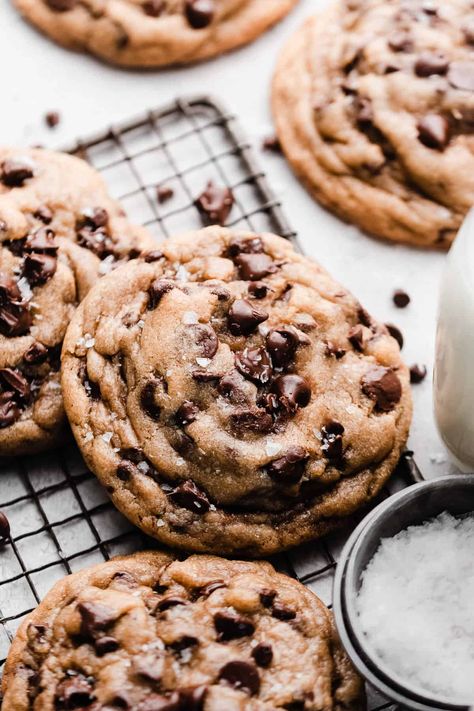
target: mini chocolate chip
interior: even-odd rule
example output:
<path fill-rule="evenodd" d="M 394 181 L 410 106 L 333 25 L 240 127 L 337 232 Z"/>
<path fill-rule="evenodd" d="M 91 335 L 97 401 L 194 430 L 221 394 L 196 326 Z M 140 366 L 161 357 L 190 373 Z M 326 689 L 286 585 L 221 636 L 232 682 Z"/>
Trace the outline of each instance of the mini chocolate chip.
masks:
<path fill-rule="evenodd" d="M 156 390 L 158 386 L 158 381 L 154 380 L 148 382 L 142 389 L 140 397 L 140 402 L 143 409 L 150 418 L 157 420 L 160 418 L 161 408 L 156 402 L 155 397 Z"/>
<path fill-rule="evenodd" d="M 217 632 L 218 640 L 222 642 L 240 638 L 252 635 L 255 630 L 255 625 L 250 619 L 233 612 L 218 612 L 214 614 L 214 626 Z"/>
<path fill-rule="evenodd" d="M 311 397 L 311 390 L 305 379 L 297 375 L 291 374 L 279 376 L 274 382 L 272 387 L 272 391 L 276 396 L 279 405 L 288 412 L 294 414 L 300 408 L 304 408 L 309 404 Z"/>
<path fill-rule="evenodd" d="M 397 375 L 389 368 L 381 366 L 372 366 L 362 378 L 361 383 L 363 392 L 366 396 L 375 401 L 375 405 L 376 409 L 382 412 L 388 412 L 392 410 L 396 404 L 400 401 L 402 393 L 401 383 Z"/>
<path fill-rule="evenodd" d="M 78 611 L 81 617 L 81 634 L 87 638 L 95 638 L 98 632 L 103 631 L 117 619 L 118 614 L 115 610 L 100 603 L 88 602 L 82 602 L 78 604 Z"/>
<path fill-rule="evenodd" d="M 364 331 L 362 325 L 358 325 L 353 327 L 349 330 L 348 339 L 354 348 L 356 350 L 360 352 L 364 351 Z"/>
<path fill-rule="evenodd" d="M 156 279 L 151 285 L 148 291 L 149 297 L 148 309 L 151 310 L 155 309 L 163 296 L 177 286 L 175 283 L 169 280 L 163 279 Z"/>
<path fill-rule="evenodd" d="M 396 340 L 398 344 L 400 349 L 402 349 L 404 344 L 404 341 L 403 336 L 399 328 L 393 324 L 387 323 L 385 325 L 390 335 Z"/>
<path fill-rule="evenodd" d="M 209 511 L 210 507 L 210 501 L 204 492 L 198 488 L 192 480 L 188 480 L 178 485 L 169 495 L 171 500 L 179 506 L 199 515 L 202 515 Z"/>
<path fill-rule="evenodd" d="M 322 442 L 321 449 L 328 460 L 339 464 L 343 458 L 343 439 L 344 429 L 343 425 L 336 421 L 332 421 L 325 424 L 321 429 L 321 440 Z"/>
<path fill-rule="evenodd" d="M 4 545 L 10 538 L 10 525 L 7 516 L 0 510 L 0 545 Z M 1 428 L 1 423 L 0 426 Z"/>
<path fill-rule="evenodd" d="M 248 254 L 242 253 L 237 255 L 234 260 L 239 270 L 240 278 L 246 281 L 259 281 L 268 275 L 276 272 L 278 268 L 277 266 L 270 256 L 264 253 Z"/>
<path fill-rule="evenodd" d="M 263 139 L 262 144 L 262 148 L 264 151 L 268 151 L 276 153 L 281 153 L 282 149 L 281 144 L 277 136 L 273 135 L 274 136 L 268 136 Z"/>
<path fill-rule="evenodd" d="M 32 253 L 33 254 L 27 254 L 24 261 L 22 273 L 27 279 L 31 286 L 41 285 L 47 282 L 55 274 L 57 267 L 57 258 L 53 255 Z"/>
<path fill-rule="evenodd" d="M 117 476 L 120 480 L 125 482 L 128 481 L 139 471 L 134 463 L 125 459 L 120 461 L 116 471 Z"/>
<path fill-rule="evenodd" d="M 199 409 L 197 405 L 190 401 L 185 401 L 180 407 L 177 411 L 175 415 L 175 420 L 179 426 L 184 427 L 190 424 L 195 421 L 196 417 L 199 412 Z"/>
<path fill-rule="evenodd" d="M 32 214 L 36 219 L 42 222 L 46 225 L 48 225 L 52 222 L 53 218 L 53 212 L 49 207 L 45 206 L 41 206 Z"/>
<path fill-rule="evenodd" d="M 197 324 L 190 327 L 193 329 L 195 342 L 199 348 L 202 356 L 206 358 L 212 359 L 217 352 L 219 344 L 217 336 L 212 326 L 205 324 Z"/>
<path fill-rule="evenodd" d="M 267 608 L 271 607 L 277 595 L 277 591 L 269 588 L 264 588 L 266 589 L 262 589 L 259 595 L 260 600 L 263 606 Z"/>
<path fill-rule="evenodd" d="M 235 354 L 235 363 L 237 368 L 242 375 L 257 384 L 264 384 L 268 383 L 272 375 L 272 366 L 269 355 L 266 349 L 262 347 L 246 348 L 242 351 Z"/>
<path fill-rule="evenodd" d="M 1 182 L 8 187 L 21 187 L 27 179 L 31 179 L 34 175 L 34 165 L 32 161 L 27 158 L 12 158 L 3 162 L 1 166 Z"/>
<path fill-rule="evenodd" d="M 153 250 L 143 254 L 144 261 L 147 263 L 152 263 L 158 261 L 164 257 L 162 256 L 164 256 L 162 252 L 158 250 Z"/>
<path fill-rule="evenodd" d="M 232 335 L 237 336 L 245 336 L 249 335 L 262 323 L 268 319 L 268 313 L 253 306 L 249 301 L 242 299 L 236 299 L 233 303 L 229 310 L 228 317 L 228 326 Z"/>
<path fill-rule="evenodd" d="M 13 392 L 2 392 L 0 395 L 0 429 L 3 429 L 12 425 L 20 418 L 21 412 L 15 400 L 15 396 Z"/>
<path fill-rule="evenodd" d="M 296 446 L 289 448 L 285 455 L 271 462 L 265 466 L 265 470 L 272 479 L 285 485 L 298 483 L 301 479 L 304 473 L 305 467 L 309 457 L 307 453 L 302 447 Z"/>
<path fill-rule="evenodd" d="M 271 645 L 266 643 L 261 642 L 257 646 L 252 649 L 252 655 L 257 665 L 263 668 L 268 668 L 273 660 L 273 651 Z"/>
<path fill-rule="evenodd" d="M 194 29 L 201 29 L 207 27 L 213 20 L 215 9 L 214 0 L 185 0 L 185 12 L 186 18 L 190 26 Z"/>
<path fill-rule="evenodd" d="M 188 604 L 188 602 L 185 598 L 174 595 L 175 596 L 169 596 L 165 597 L 160 601 L 158 603 L 156 609 L 161 612 L 163 612 L 171 608 Z"/>
<path fill-rule="evenodd" d="M 46 125 L 50 128 L 55 128 L 60 122 L 60 116 L 59 112 L 55 111 L 50 111 L 45 114 L 45 121 Z"/>
<path fill-rule="evenodd" d="M 234 259 L 241 254 L 256 254 L 264 252 L 264 244 L 262 238 L 256 235 L 251 237 L 239 237 L 232 240 L 229 245 L 227 251 L 228 256 Z"/>
<path fill-rule="evenodd" d="M 23 355 L 23 359 L 26 363 L 35 365 L 40 364 L 46 361 L 48 356 L 48 350 L 42 343 L 38 342 L 34 342 Z"/>
<path fill-rule="evenodd" d="M 445 148 L 448 144 L 450 139 L 450 129 L 448 120 L 443 116 L 436 114 L 427 114 L 417 123 L 418 134 L 418 138 L 422 144 L 429 148 L 441 150 Z"/>
<path fill-rule="evenodd" d="M 212 182 L 214 181 L 209 181 L 206 188 L 200 196 L 196 199 L 194 203 L 200 214 L 204 225 L 220 224 L 224 224 L 231 211 L 234 202 L 234 198 L 230 188 L 218 186 Z"/>
<path fill-rule="evenodd" d="M 110 636 L 104 636 L 96 640 L 94 644 L 94 648 L 98 656 L 101 657 L 109 653 L 116 651 L 120 646 L 118 642 L 114 637 Z"/>
<path fill-rule="evenodd" d="M 418 384 L 423 381 L 427 374 L 427 370 L 426 366 L 420 366 L 417 364 L 415 364 L 410 367 L 410 382 L 413 384 Z"/>
<path fill-rule="evenodd" d="M 409 52 L 413 51 L 414 45 L 413 40 L 407 32 L 396 32 L 389 36 L 388 44 L 391 50 L 395 52 Z"/>
<path fill-rule="evenodd" d="M 444 75 L 448 72 L 449 63 L 447 59 L 439 54 L 429 53 L 422 53 L 415 62 L 414 68 L 416 75 L 423 78 L 435 75 Z"/>
<path fill-rule="evenodd" d="M 273 419 L 265 410 L 256 408 L 252 410 L 241 410 L 231 414 L 230 418 L 233 428 L 239 432 L 246 432 L 244 431 L 255 432 L 265 434 L 269 433 L 273 428 Z"/>
<path fill-rule="evenodd" d="M 267 296 L 269 287 L 263 282 L 251 282 L 248 286 L 248 292 L 251 297 L 255 299 L 262 299 Z"/>
<path fill-rule="evenodd" d="M 205 597 L 209 597 L 215 590 L 226 588 L 227 586 L 225 582 L 221 580 L 213 581 L 208 583 L 204 586 L 199 589 L 199 595 Z"/>
<path fill-rule="evenodd" d="M 148 16 L 158 18 L 165 8 L 165 4 L 164 0 L 146 0 L 142 5 L 144 11 Z"/>
<path fill-rule="evenodd" d="M 231 661 L 224 665 L 219 672 L 219 681 L 224 681 L 232 687 L 244 691 L 250 695 L 254 695 L 258 693 L 260 688 L 260 681 L 258 671 L 253 663 L 242 661 Z"/>
<path fill-rule="evenodd" d="M 325 354 L 329 357 L 334 357 L 338 360 L 342 358 L 346 354 L 346 350 L 337 346 L 332 342 L 328 341 L 325 345 Z"/>
<path fill-rule="evenodd" d="M 3 385 L 4 391 L 13 391 L 17 399 L 22 400 L 27 400 L 30 395 L 30 386 L 28 381 L 18 369 L 8 368 L 0 368 L 0 385 Z"/>
<path fill-rule="evenodd" d="M 282 328 L 280 329 L 274 329 L 269 332 L 266 337 L 266 344 L 274 366 L 277 367 L 286 367 L 293 359 L 299 344 L 299 339 L 297 334 L 292 328 Z"/>
<path fill-rule="evenodd" d="M 57 687 L 55 697 L 55 709 L 67 711 L 77 709 L 84 709 L 93 703 L 95 699 L 93 692 L 93 686 L 90 680 L 81 674 L 76 674 L 63 680 Z"/>
<path fill-rule="evenodd" d="M 455 61 L 450 64 L 448 74 L 448 82 L 455 88 L 463 91 L 474 92 L 474 62 L 466 61 Z"/>
<path fill-rule="evenodd" d="M 296 612 L 291 608 L 281 603 L 273 603 L 272 612 L 272 616 L 277 619 L 284 621 L 288 621 L 294 619 L 296 616 Z"/>
<path fill-rule="evenodd" d="M 393 301 L 395 305 L 399 308 L 405 308 L 410 302 L 410 296 L 403 290 L 399 289 L 394 291 L 393 296 Z"/>

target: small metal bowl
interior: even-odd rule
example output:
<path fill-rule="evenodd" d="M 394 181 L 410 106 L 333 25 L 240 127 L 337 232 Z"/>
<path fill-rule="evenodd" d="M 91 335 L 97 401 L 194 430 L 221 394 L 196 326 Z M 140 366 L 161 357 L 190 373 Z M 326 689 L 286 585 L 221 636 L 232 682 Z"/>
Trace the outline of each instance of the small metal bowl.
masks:
<path fill-rule="evenodd" d="M 466 711 L 474 709 L 474 699 L 453 703 L 450 699 L 434 695 L 407 683 L 387 667 L 368 646 L 366 638 L 360 626 L 355 604 L 357 595 L 361 585 L 361 575 L 376 551 L 382 538 L 392 537 L 409 526 L 419 524 L 446 511 L 458 517 L 474 511 L 474 475 L 455 477 L 451 476 L 416 484 L 392 496 L 375 508 L 356 528 L 343 549 L 335 575 L 333 601 L 335 620 L 342 643 L 359 673 L 374 687 L 390 700 L 417 711 Z"/>

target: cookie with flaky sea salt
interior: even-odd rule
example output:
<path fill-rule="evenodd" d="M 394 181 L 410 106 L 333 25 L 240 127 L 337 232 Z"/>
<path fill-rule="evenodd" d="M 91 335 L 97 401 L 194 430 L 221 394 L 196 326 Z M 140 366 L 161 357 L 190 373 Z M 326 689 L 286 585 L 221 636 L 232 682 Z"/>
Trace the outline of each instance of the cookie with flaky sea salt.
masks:
<path fill-rule="evenodd" d="M 331 613 L 312 592 L 290 577 L 277 573 L 270 564 L 233 561 L 207 556 L 193 556 L 183 561 L 173 560 L 172 556 L 159 551 L 118 558 L 74 574 L 58 582 L 34 612 L 24 621 L 13 642 L 3 675 L 3 711 L 114 711 L 274 711 L 278 709 L 305 711 L 362 711 L 365 707 L 363 684 L 354 671 L 335 633 Z"/>
<path fill-rule="evenodd" d="M 299 0 L 213 0 L 15 0 L 15 4 L 25 18 L 58 43 L 69 48 L 92 53 L 109 62 L 123 66 L 154 67 L 175 64 L 185 64 L 216 56 L 252 41 L 287 14 Z"/>
<path fill-rule="evenodd" d="M 122 262 L 153 246 L 153 242 L 146 232 L 129 224 L 120 206 L 108 196 L 105 185 L 97 172 L 81 160 L 66 155 L 38 149 L 25 150 L 0 148 L 0 455 L 31 453 L 50 447 L 58 441 L 65 420 L 59 378 L 60 353 L 66 328 L 77 305 L 98 277 Z"/>
<path fill-rule="evenodd" d="M 341 217 L 378 236 L 412 245 L 448 248 L 467 211 L 474 202 L 474 8 L 469 0 L 431 0 L 336 0 L 323 12 L 310 19 L 290 40 L 280 57 L 273 85 L 273 112 L 281 145 L 296 173 L 320 202 Z"/>
<path fill-rule="evenodd" d="M 101 280 L 81 304 L 68 329 L 63 348 L 62 380 L 67 414 L 79 446 L 89 466 L 104 485 L 118 508 L 145 532 L 166 543 L 192 550 L 258 556 L 281 550 L 326 533 L 375 496 L 394 469 L 407 437 L 411 408 L 408 371 L 401 359 L 398 344 L 361 306 L 316 263 L 295 252 L 289 241 L 267 234 L 236 233 L 220 227 L 212 227 L 163 242 L 161 261 L 134 260 Z"/>

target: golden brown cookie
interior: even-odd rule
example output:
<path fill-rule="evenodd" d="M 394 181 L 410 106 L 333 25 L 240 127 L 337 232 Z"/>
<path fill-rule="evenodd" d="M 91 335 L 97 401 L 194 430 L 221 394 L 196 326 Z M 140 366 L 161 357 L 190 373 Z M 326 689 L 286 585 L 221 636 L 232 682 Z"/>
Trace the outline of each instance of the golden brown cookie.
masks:
<path fill-rule="evenodd" d="M 88 465 L 104 485 L 116 506 L 140 528 L 163 542 L 190 550 L 258 556 L 274 553 L 328 532 L 375 496 L 394 469 L 406 440 L 411 414 L 409 378 L 396 341 L 361 308 L 360 304 L 315 262 L 295 252 L 289 242 L 270 234 L 236 233 L 218 226 L 164 241 L 161 259 L 133 261 L 101 280 L 82 303 L 68 328 L 63 350 L 62 380 L 67 414 L 75 436 Z"/>
<path fill-rule="evenodd" d="M 16 5 L 24 17 L 60 44 L 72 49 L 89 52 L 109 62 L 123 66 L 152 67 L 175 64 L 186 64 L 218 55 L 252 41 L 287 14 L 298 0 L 15 0 Z"/>
<path fill-rule="evenodd" d="M 474 7 L 468 0 L 453 0 L 446 2 L 415 0 L 336 0 L 323 12 L 313 17 L 290 39 L 279 60 L 273 86 L 273 111 L 280 142 L 291 165 L 310 191 L 325 207 L 372 234 L 413 245 L 448 248 L 467 211 L 474 202 Z"/>
<path fill-rule="evenodd" d="M 22 624 L 11 647 L 3 679 L 3 711 L 110 711 L 122 709 L 135 711 L 272 711 L 277 709 L 362 711 L 365 707 L 364 687 L 346 656 L 335 633 L 331 613 L 315 595 L 297 581 L 275 572 L 270 564 L 234 561 L 196 555 L 179 562 L 166 553 L 148 552 L 115 559 L 69 576 L 57 583 L 36 610 Z"/>
<path fill-rule="evenodd" d="M 66 328 L 77 305 L 100 275 L 107 273 L 121 262 L 139 254 L 142 249 L 152 247 L 153 241 L 143 229 L 130 225 L 119 205 L 109 197 L 104 184 L 97 172 L 81 160 L 66 155 L 38 149 L 26 150 L 2 148 L 0 152 L 0 456 L 36 452 L 57 443 L 64 423 L 64 416 L 59 378 L 60 353 Z"/>

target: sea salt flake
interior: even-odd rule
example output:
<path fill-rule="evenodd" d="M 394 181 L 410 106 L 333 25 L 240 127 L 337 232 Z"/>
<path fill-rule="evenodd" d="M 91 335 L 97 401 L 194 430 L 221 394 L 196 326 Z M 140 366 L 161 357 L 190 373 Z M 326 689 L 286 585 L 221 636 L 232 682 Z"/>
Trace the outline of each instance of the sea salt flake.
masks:
<path fill-rule="evenodd" d="M 199 323 L 198 322 L 198 317 L 196 312 L 192 311 L 185 311 L 182 318 L 182 323 L 187 325 L 191 325 Z"/>
<path fill-rule="evenodd" d="M 189 274 L 185 267 L 181 265 L 177 268 L 175 276 L 176 280 L 181 282 L 185 282 L 189 280 Z"/>
<path fill-rule="evenodd" d="M 84 345 L 86 349 L 88 349 L 92 348 L 95 344 L 95 338 L 94 338 L 90 335 L 92 334 L 86 333 L 84 337 Z"/>
<path fill-rule="evenodd" d="M 143 461 L 142 461 L 137 464 L 137 468 L 143 473 L 147 473 L 149 470 L 149 466 L 147 462 Z"/>
<path fill-rule="evenodd" d="M 211 359 L 207 358 L 198 357 L 196 358 L 196 362 L 199 366 L 204 367 L 206 367 L 210 365 L 211 361 Z"/>
<path fill-rule="evenodd" d="M 111 440 L 113 436 L 113 432 L 109 431 L 107 432 L 106 432 L 101 435 L 102 440 L 108 444 Z"/>
<path fill-rule="evenodd" d="M 33 294 L 30 285 L 28 281 L 25 277 L 22 277 L 18 280 L 17 285 L 24 300 L 30 300 Z"/>
<path fill-rule="evenodd" d="M 111 272 L 114 266 L 115 259 L 114 255 L 109 255 L 103 260 L 101 262 L 98 269 L 98 273 L 102 276 Z"/>
<path fill-rule="evenodd" d="M 268 440 L 265 446 L 265 449 L 267 456 L 273 456 L 277 454 L 281 451 L 281 445 L 275 442 L 269 441 Z"/>
<path fill-rule="evenodd" d="M 83 438 L 83 442 L 87 443 L 93 440 L 94 438 L 92 431 L 88 431 L 84 436 Z"/>
<path fill-rule="evenodd" d="M 156 521 L 156 527 L 161 527 L 165 526 L 165 522 L 162 520 L 160 519 Z"/>
<path fill-rule="evenodd" d="M 137 323 L 137 327 L 143 330 L 145 323 L 143 319 L 140 319 Z"/>

